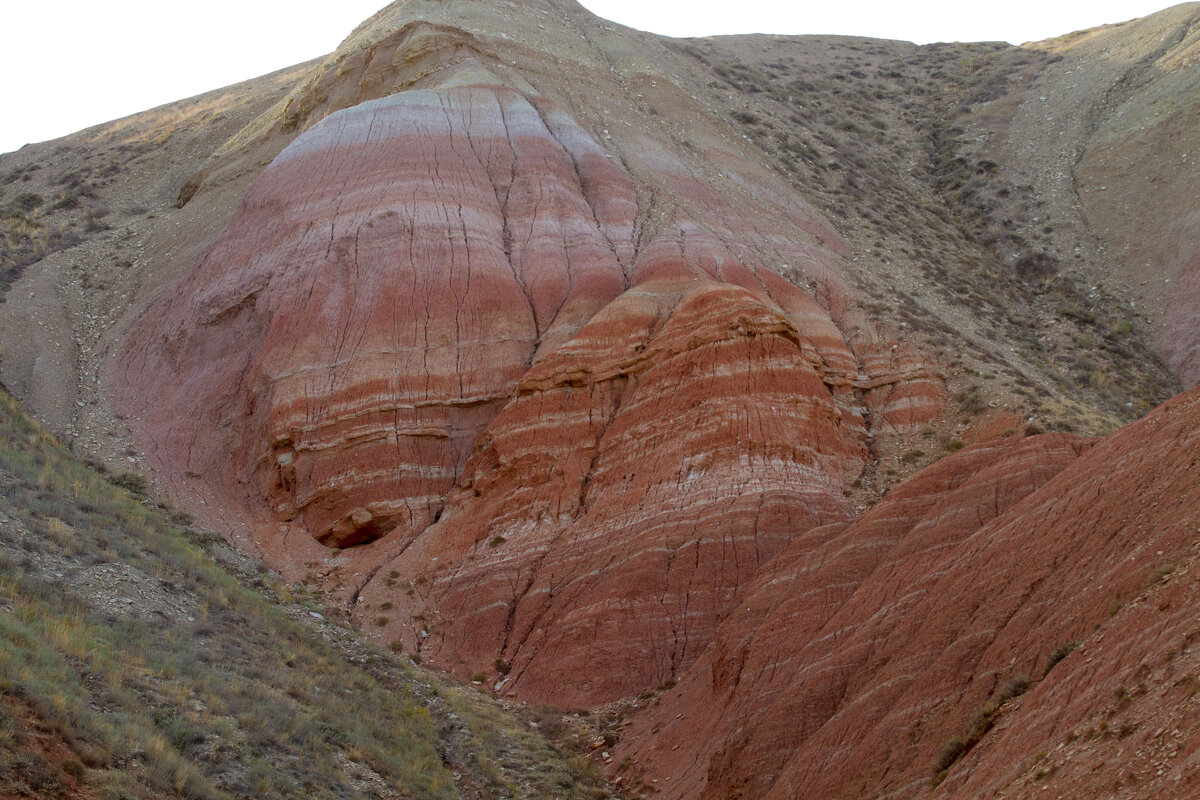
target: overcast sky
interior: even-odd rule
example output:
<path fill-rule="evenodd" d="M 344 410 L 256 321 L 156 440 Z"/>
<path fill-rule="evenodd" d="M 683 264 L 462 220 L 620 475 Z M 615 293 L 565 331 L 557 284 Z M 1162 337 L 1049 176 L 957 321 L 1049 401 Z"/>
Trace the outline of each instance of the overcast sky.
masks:
<path fill-rule="evenodd" d="M 357 24 L 384 5 L 384 0 L 208 0 L 184 3 L 171 0 L 5 0 L 0 16 L 0 152 L 12 151 L 25 143 L 54 138 L 103 122 L 289 66 L 330 52 Z M 696 0 L 582 0 L 592 12 L 622 24 L 667 35 L 686 36 L 759 32 L 792 34 L 833 33 L 904 39 L 918 42 L 1004 40 L 1016 44 L 1148 14 L 1173 4 L 1167 0 L 1008 0 L 996 3 L 860 0 L 815 3 L 762 0 L 707 2 Z"/>

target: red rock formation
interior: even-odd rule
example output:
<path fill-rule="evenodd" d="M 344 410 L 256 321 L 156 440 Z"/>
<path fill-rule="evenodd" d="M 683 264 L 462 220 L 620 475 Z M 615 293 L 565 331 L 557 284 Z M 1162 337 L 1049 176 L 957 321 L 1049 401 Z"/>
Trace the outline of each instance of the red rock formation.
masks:
<path fill-rule="evenodd" d="M 151 409 L 147 429 L 156 443 L 197 470 L 228 471 L 281 520 L 298 520 L 318 540 L 342 547 L 369 541 L 399 527 L 408 535 L 429 525 L 459 474 L 475 438 L 508 399 L 539 345 L 566 337 L 626 286 L 620 258 L 627 255 L 633 193 L 630 181 L 560 119 L 547 122 L 523 96 L 501 87 L 479 87 L 404 93 L 333 116 L 288 147 L 255 184 L 226 233 L 175 297 L 160 305 L 142 331 L 154 343 L 127 355 L 128 370 L 149 377 L 160 370 L 177 376 Z M 203 436 L 205 429 L 231 430 L 231 440 Z M 153 329 L 169 330 L 164 342 Z"/>
<path fill-rule="evenodd" d="M 404 574 L 420 573 L 433 554 L 446 565 L 421 592 L 437 614 L 425 651 L 471 675 L 501 657 L 512 665 L 502 690 L 526 698 L 573 704 L 602 702 L 634 693 L 680 671 L 710 643 L 715 619 L 759 566 L 805 529 L 848 514 L 839 493 L 843 480 L 859 473 L 865 453 L 863 421 L 841 407 L 826 384 L 840 378 L 820 351 L 833 345 L 831 324 L 810 328 L 820 348 L 783 314 L 743 289 L 713 281 L 678 260 L 648 271 L 655 275 L 612 302 L 570 341 L 535 365 L 519 384 L 516 396 L 483 435 L 440 521 L 390 567 Z M 387 597 L 386 585 L 363 592 L 366 599 Z"/>
<path fill-rule="evenodd" d="M 632 725 L 619 751 L 667 797 L 909 796 L 928 790 L 936 752 L 1018 673 L 1039 679 L 1051 652 L 1068 641 L 1087 640 L 1029 694 L 990 711 L 995 728 L 941 775 L 943 792 L 974 796 L 1029 790 L 1036 751 L 1095 719 L 1108 681 L 1138 681 L 1131 654 L 1147 664 L 1172 642 L 1186 655 L 1194 590 L 1177 576 L 1154 594 L 1159 620 L 1138 593 L 1162 563 L 1190 564 L 1196 504 L 1196 394 L 1100 445 L 1066 436 L 987 440 L 924 471 L 855 522 L 842 491 L 872 458 L 871 435 L 910 431 L 937 415 L 941 386 L 929 356 L 874 329 L 840 271 L 850 250 L 833 228 L 674 85 L 661 89 L 689 113 L 611 133 L 576 104 L 570 113 L 545 64 L 518 76 L 474 32 L 424 24 L 387 29 L 379 42 L 360 41 L 323 65 L 261 129 L 280 136 L 305 128 L 258 178 L 228 228 L 199 265 L 147 310 L 117 353 L 124 401 L 142 442 L 173 485 L 207 493 L 223 520 L 243 519 L 263 556 L 295 578 L 311 569 L 363 622 L 464 677 L 485 671 L 499 694 L 568 706 L 600 705 L 679 677 L 681 683 Z M 630 102 L 630 87 L 657 88 L 656 73 L 628 75 L 595 79 L 596 104 Z M 1047 717 L 1026 709 L 1039 697 L 1064 711 Z M 679 146 L 679 117 L 703 129 Z M 1105 739 L 1106 755 L 1131 757 L 1128 747 Z M 1134 612 L 1108 614 L 1132 597 Z M 802 291 L 770 268 L 798 276 Z M 1158 716 L 1184 727 L 1183 712 Z M 1085 787 L 1084 771 L 1061 763 Z"/>
<path fill-rule="evenodd" d="M 297 575 L 322 558 L 300 536 L 342 549 L 384 540 L 347 558 L 358 578 L 346 592 L 364 618 L 385 602 L 402 606 L 384 630 L 467 675 L 509 661 L 504 693 L 573 705 L 616 699 L 682 671 L 710 642 L 717 618 L 759 566 L 808 528 L 848 515 L 841 489 L 865 464 L 867 424 L 886 430 L 921 424 L 938 411 L 938 379 L 917 352 L 885 343 L 859 323 L 852 351 L 826 308 L 763 266 L 757 252 L 768 249 L 827 270 L 835 257 L 805 237 L 837 237 L 802 207 L 790 210 L 798 241 L 765 232 L 677 158 L 647 142 L 653 181 L 686 195 L 658 234 L 643 230 L 634 182 L 583 129 L 548 100 L 503 87 L 475 62 L 458 63 L 443 88 L 404 92 L 338 112 L 295 140 L 257 180 L 224 235 L 178 290 L 149 310 L 121 361 L 143 431 L 168 470 L 209 476 L 220 504 L 253 514 L 252 538 L 272 562 Z M 829 285 L 837 314 L 846 315 L 846 290 Z M 397 599 L 396 574 L 420 589 Z"/>
<path fill-rule="evenodd" d="M 1059 435 L 989 442 L 947 458 L 917 475 L 855 523 L 814 528 L 764 567 L 716 634 L 715 643 L 677 687 L 634 724 L 618 752 L 642 765 L 666 797 L 912 796 L 930 788 L 931 767 L 943 742 L 967 730 L 972 714 L 1017 674 L 1036 680 L 1021 706 L 1003 706 L 999 731 L 950 767 L 939 795 L 980 797 L 1017 788 L 1043 790 L 1050 779 L 1029 766 L 1080 725 L 1098 730 L 1114 687 L 1133 685 L 1174 646 L 1183 653 L 1194 627 L 1194 579 L 1161 591 L 1154 588 L 1164 565 L 1190 565 L 1196 539 L 1200 490 L 1200 393 L 1192 391 L 1096 446 Z M 1087 657 L 1071 656 L 1041 680 L 1052 651 L 1071 640 L 1083 641 Z M 1195 767 L 1179 762 L 1173 773 L 1158 773 L 1156 786 L 1167 788 L 1199 779 Z M 1054 778 L 1049 795 L 1085 797 L 1099 784 Z M 1177 749 L 1196 744 L 1198 732 L 1183 707 L 1164 716 L 1186 732 Z M 1083 775 L 1098 759 L 1089 752 L 1072 774 Z M 1105 741 L 1105 752 L 1132 752 L 1137 748 Z M 1136 605 L 1139 611 L 1121 612 L 1115 602 Z"/>

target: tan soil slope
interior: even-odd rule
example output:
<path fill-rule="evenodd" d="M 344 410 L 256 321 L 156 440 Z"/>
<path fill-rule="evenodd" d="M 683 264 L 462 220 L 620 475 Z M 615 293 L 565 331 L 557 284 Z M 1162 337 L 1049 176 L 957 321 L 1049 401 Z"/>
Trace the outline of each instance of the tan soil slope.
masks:
<path fill-rule="evenodd" d="M 926 46 L 846 37 L 727 37 L 688 41 L 680 47 L 718 78 L 694 89 L 707 105 L 737 123 L 799 189 L 838 224 L 862 269 L 888 283 L 861 278 L 885 317 L 905 321 L 910 336 L 945 348 L 951 338 L 968 360 L 966 372 L 1000 373 L 999 378 L 951 383 L 957 395 L 978 388 L 984 395 L 1065 430 L 1096 433 L 1113 429 L 1074 404 L 1081 398 L 1114 421 L 1135 419 L 1193 378 L 1194 308 L 1190 275 L 1199 174 L 1185 159 L 1196 134 L 1196 4 L 1190 3 L 1138 20 L 1015 48 L 987 43 Z M 1152 348 L 1165 357 L 1176 378 L 1158 363 Z"/>
<path fill-rule="evenodd" d="M 1200 4 L 1186 3 L 1145 18 L 1022 46 L 1051 56 L 1051 61 L 1033 78 L 996 101 L 978 105 L 965 117 L 963 138 L 980 142 L 969 151 L 1000 164 L 997 177 L 1014 185 L 1029 187 L 1021 206 L 1012 205 L 1007 209 L 1020 234 L 1083 282 L 1085 300 L 1101 306 L 1106 296 L 1125 307 L 1122 329 L 1146 326 L 1156 346 L 1184 387 L 1200 381 L 1196 284 L 1200 170 L 1194 166 L 1200 135 Z"/>
<path fill-rule="evenodd" d="M 1022 46 L 1023 50 L 1051 56 L 1045 66 L 1027 78 L 1010 79 L 1005 96 L 975 105 L 961 118 L 963 153 L 1000 165 L 990 180 L 1024 188 L 996 200 L 1011 221 L 1013 233 L 1082 281 L 1084 299 L 1099 306 L 1107 296 L 1125 308 L 1123 320 L 1139 330 L 1146 325 L 1158 349 L 1185 387 L 1200 381 L 1197 352 L 1196 282 L 1200 172 L 1194 165 L 1200 142 L 1200 68 L 1200 3 L 1185 3 L 1144 18 Z"/>
<path fill-rule="evenodd" d="M 181 213 L 174 209 L 180 188 L 216 148 L 273 104 L 312 66 L 299 66 L 88 129 L 59 140 L 29 145 L 0 157 L 0 205 L 28 192 L 44 200 L 24 224 L 55 235 L 56 246 L 68 246 L 26 267 L 0 307 L 1 381 L 60 435 L 70 440 L 79 454 L 125 463 L 128 432 L 100 396 L 98 381 L 107 347 L 121 335 L 121 321 L 147 288 L 157 287 L 208 247 L 227 222 L 250 176 L 245 176 Z"/>

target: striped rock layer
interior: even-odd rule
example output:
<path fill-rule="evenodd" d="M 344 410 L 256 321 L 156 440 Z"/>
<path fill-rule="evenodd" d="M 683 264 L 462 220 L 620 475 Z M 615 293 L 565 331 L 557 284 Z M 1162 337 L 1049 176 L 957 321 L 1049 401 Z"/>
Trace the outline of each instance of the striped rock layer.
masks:
<path fill-rule="evenodd" d="M 714 634 L 714 642 L 677 685 L 633 723 L 615 756 L 639 764 L 638 777 L 659 787 L 661 797 L 1002 797 L 1193 796 L 1200 788 L 1200 728 L 1192 672 L 1200 663 L 1195 611 L 1200 598 L 1196 545 L 1200 522 L 1200 394 L 1195 389 L 1098 444 L 1060 434 L 990 441 L 952 456 L 917 474 L 860 519 L 811 529 L 763 567 Z"/>
<path fill-rule="evenodd" d="M 608 701 L 675 675 L 709 645 L 718 619 L 754 571 L 804 531 L 849 515 L 842 491 L 870 458 L 868 432 L 912 429 L 937 413 L 939 384 L 927 358 L 873 333 L 836 282 L 822 285 L 819 301 L 766 267 L 757 254 L 770 251 L 815 275 L 837 273 L 839 239 L 811 210 L 742 180 L 790 226 L 781 232 L 752 224 L 727 196 L 649 140 L 633 174 L 549 99 L 503 85 L 479 63 L 467 60 L 434 87 L 403 91 L 332 114 L 293 141 L 256 180 L 222 237 L 173 291 L 150 307 L 126 344 L 119 367 L 146 443 L 178 485 L 203 483 L 203 498 L 240 516 L 260 553 L 295 576 L 314 569 L 339 588 L 364 620 L 465 675 L 505 662 L 501 692 L 567 704 Z M 387 603 L 397 609 L 379 620 L 372 609 Z"/>

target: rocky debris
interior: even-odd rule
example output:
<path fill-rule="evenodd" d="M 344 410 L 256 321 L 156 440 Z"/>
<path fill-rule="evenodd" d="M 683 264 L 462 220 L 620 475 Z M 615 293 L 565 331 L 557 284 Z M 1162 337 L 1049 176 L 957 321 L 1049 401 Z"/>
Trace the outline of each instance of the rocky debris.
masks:
<path fill-rule="evenodd" d="M 145 621 L 164 621 L 177 624 L 194 621 L 197 606 L 191 597 L 177 588 L 155 578 L 128 564 L 113 562 L 86 568 L 73 575 L 67 583 L 68 588 L 80 596 L 86 604 L 97 610 L 116 616 Z"/>
<path fill-rule="evenodd" d="M 352 760 L 342 751 L 338 751 L 335 755 L 338 765 L 346 776 L 346 781 L 350 789 L 361 796 L 376 798 L 380 800 L 393 800 L 402 796 L 395 788 L 391 786 L 373 769 L 367 764 Z"/>

